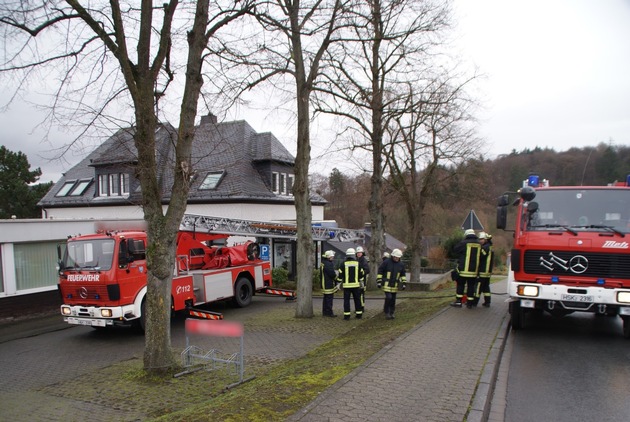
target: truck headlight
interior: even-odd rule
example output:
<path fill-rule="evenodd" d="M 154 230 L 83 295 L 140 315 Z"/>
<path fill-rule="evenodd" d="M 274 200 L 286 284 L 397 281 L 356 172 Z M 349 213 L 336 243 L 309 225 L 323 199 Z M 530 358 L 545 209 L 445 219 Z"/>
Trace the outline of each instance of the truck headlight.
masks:
<path fill-rule="evenodd" d="M 519 285 L 517 288 L 517 294 L 520 296 L 534 297 L 538 296 L 539 292 L 539 290 L 538 286 L 524 285 Z"/>
<path fill-rule="evenodd" d="M 71 315 L 71 311 L 70 307 L 63 306 L 62 305 L 61 310 L 62 315 L 67 316 Z"/>
<path fill-rule="evenodd" d="M 108 318 L 112 317 L 112 310 L 110 309 L 101 309 L 101 317 Z"/>
<path fill-rule="evenodd" d="M 617 301 L 621 303 L 630 303 L 630 292 L 626 291 L 622 291 L 617 293 Z"/>

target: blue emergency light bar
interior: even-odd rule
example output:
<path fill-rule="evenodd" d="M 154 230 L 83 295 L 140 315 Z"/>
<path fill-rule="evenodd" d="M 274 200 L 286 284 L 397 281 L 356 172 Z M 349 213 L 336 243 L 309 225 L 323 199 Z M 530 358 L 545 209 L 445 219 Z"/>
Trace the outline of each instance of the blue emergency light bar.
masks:
<path fill-rule="evenodd" d="M 527 181 L 528 186 L 534 187 L 538 187 L 539 185 L 539 176 L 537 175 L 529 175 Z"/>

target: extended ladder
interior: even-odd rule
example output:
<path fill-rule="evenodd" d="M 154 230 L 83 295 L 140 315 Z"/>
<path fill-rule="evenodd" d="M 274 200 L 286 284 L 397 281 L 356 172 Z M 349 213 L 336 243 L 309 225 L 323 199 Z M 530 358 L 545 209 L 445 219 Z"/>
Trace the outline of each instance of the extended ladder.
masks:
<path fill-rule="evenodd" d="M 185 214 L 180 225 L 180 230 L 187 231 L 193 231 L 202 230 L 211 233 L 234 235 L 249 235 L 259 237 L 266 237 L 296 239 L 297 235 L 297 226 L 293 224 L 285 223 L 245 220 L 190 214 Z M 361 230 L 312 226 L 312 234 L 313 240 L 323 240 L 352 241 L 359 240 L 364 238 L 364 232 Z"/>

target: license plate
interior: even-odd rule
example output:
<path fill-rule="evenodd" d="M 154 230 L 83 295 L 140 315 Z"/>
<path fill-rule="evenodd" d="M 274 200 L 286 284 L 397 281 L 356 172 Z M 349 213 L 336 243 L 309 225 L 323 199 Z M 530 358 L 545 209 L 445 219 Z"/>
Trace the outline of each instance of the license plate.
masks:
<path fill-rule="evenodd" d="M 71 324 L 78 325 L 90 326 L 94 326 L 105 327 L 106 325 L 106 320 L 98 319 L 84 319 L 80 318 L 68 317 L 66 321 Z"/>
<path fill-rule="evenodd" d="M 578 302 L 585 302 L 590 303 L 594 301 L 592 295 L 580 295 L 566 294 L 562 294 L 561 296 L 561 300 L 563 301 Z"/>

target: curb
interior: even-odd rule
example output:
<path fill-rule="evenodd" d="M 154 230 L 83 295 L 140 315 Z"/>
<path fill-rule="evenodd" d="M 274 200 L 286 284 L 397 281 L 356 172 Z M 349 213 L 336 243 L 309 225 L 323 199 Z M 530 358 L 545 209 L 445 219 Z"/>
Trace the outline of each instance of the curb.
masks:
<path fill-rule="evenodd" d="M 471 406 L 466 419 L 467 422 L 484 422 L 488 420 L 491 407 L 492 398 L 497 380 L 498 372 L 507 339 L 509 335 L 510 323 L 507 313 L 503 319 L 502 323 L 492 347 L 489 353 L 488 358 L 483 370 L 476 390 L 471 401 Z"/>

